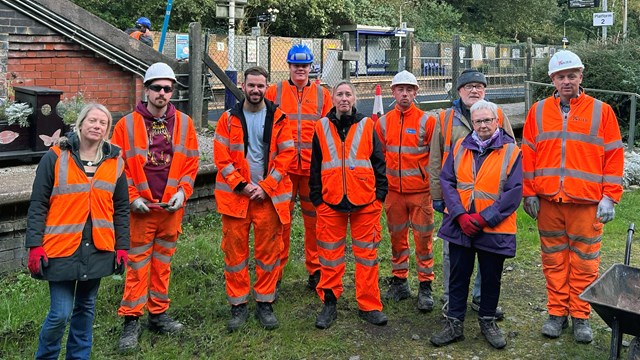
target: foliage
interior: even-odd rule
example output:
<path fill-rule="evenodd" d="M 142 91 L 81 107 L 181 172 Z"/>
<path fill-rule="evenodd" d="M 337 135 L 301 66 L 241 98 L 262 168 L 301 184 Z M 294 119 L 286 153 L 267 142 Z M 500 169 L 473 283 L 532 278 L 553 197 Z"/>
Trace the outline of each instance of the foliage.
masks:
<path fill-rule="evenodd" d="M 72 125 L 76 123 L 78 115 L 81 110 L 87 103 L 83 93 L 79 91 L 77 94 L 69 98 L 70 97 L 65 98 L 58 103 L 56 110 L 59 116 L 62 117 L 64 123 L 68 125 Z"/>
<path fill-rule="evenodd" d="M 30 122 L 28 118 L 34 111 L 28 103 L 20 103 L 9 100 L 6 100 L 0 103 L 0 120 L 6 120 L 9 126 L 17 122 L 20 127 L 30 127 Z"/>

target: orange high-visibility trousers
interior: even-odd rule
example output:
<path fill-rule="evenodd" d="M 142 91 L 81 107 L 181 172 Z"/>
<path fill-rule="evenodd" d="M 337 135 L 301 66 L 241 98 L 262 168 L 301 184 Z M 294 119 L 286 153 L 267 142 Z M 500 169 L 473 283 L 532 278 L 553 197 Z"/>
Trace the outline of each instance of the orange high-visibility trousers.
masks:
<path fill-rule="evenodd" d="M 572 317 L 585 319 L 590 317 L 590 304 L 579 299 L 578 295 L 598 277 L 598 269 L 600 261 L 600 252 L 603 224 L 596 219 L 597 204 L 581 204 L 553 202 L 541 199 L 538 220 L 538 226 L 541 242 L 541 249 L 543 272 L 546 278 L 548 299 L 547 307 L 549 315 L 562 316 L 571 315 Z"/>
<path fill-rule="evenodd" d="M 168 294 L 171 259 L 176 250 L 176 244 L 181 228 L 181 223 L 184 210 L 180 209 L 175 212 L 169 212 L 165 210 L 155 209 L 145 214 L 141 214 L 132 212 L 130 216 L 130 249 L 128 253 L 128 257 L 125 288 L 118 315 L 123 316 L 143 316 L 145 306 L 151 314 L 158 314 L 165 312 L 169 307 L 170 300 Z"/>
<path fill-rule="evenodd" d="M 387 223 L 391 238 L 392 252 L 392 275 L 404 279 L 408 277 L 410 247 L 408 240 L 408 231 L 411 226 L 415 247 L 416 266 L 419 281 L 434 281 L 433 269 L 434 259 L 432 250 L 434 225 L 434 216 L 431 197 L 428 191 L 417 193 L 400 193 L 389 189 L 385 202 L 385 210 L 387 218 Z"/>
<path fill-rule="evenodd" d="M 342 277 L 345 271 L 345 259 L 344 255 L 346 238 L 347 226 L 350 222 L 352 245 L 352 249 L 355 260 L 355 275 L 356 297 L 359 309 L 365 311 L 382 310 L 378 280 L 378 267 L 377 250 L 381 237 L 381 226 L 380 222 L 382 207 L 381 202 L 376 200 L 371 204 L 365 206 L 357 211 L 349 213 L 339 212 L 332 209 L 324 203 L 316 208 L 317 214 L 318 253 L 321 266 L 321 278 L 316 290 L 323 302 L 324 300 L 324 289 L 332 290 L 336 298 L 340 298 L 343 291 Z"/>
<path fill-rule="evenodd" d="M 271 200 L 267 198 L 264 202 L 250 201 L 246 218 L 237 218 L 222 214 L 222 237 L 221 248 L 224 253 L 225 268 L 224 272 L 225 276 L 227 299 L 231 305 L 239 305 L 248 301 L 250 290 L 250 278 L 248 266 L 249 260 L 249 241 L 251 224 L 253 225 L 256 280 L 253 287 L 253 294 L 256 301 L 263 302 L 273 302 L 275 298 L 275 290 L 279 272 L 280 256 L 282 249 L 282 225 Z"/>
<path fill-rule="evenodd" d="M 304 240 L 305 264 L 307 271 L 310 275 L 319 270 L 320 266 L 318 259 L 318 251 L 316 241 L 316 210 L 309 198 L 309 176 L 294 174 L 289 174 L 292 184 L 292 196 L 290 204 L 290 209 L 292 221 L 296 198 L 299 197 L 304 226 Z M 291 224 L 285 224 L 282 231 L 283 249 L 280 259 L 279 279 L 282 279 L 284 268 L 288 261 L 290 248 Z"/>

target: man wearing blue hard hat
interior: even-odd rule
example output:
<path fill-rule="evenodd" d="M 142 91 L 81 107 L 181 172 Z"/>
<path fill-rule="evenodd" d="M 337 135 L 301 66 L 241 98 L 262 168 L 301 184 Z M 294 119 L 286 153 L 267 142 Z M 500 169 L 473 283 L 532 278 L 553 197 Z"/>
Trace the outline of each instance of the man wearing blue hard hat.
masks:
<path fill-rule="evenodd" d="M 134 28 L 127 29 L 126 31 L 129 35 L 129 36 L 134 38 L 149 46 L 153 47 L 153 39 L 152 35 L 150 31 L 151 23 L 149 19 L 145 17 L 140 17 L 136 22 Z"/>

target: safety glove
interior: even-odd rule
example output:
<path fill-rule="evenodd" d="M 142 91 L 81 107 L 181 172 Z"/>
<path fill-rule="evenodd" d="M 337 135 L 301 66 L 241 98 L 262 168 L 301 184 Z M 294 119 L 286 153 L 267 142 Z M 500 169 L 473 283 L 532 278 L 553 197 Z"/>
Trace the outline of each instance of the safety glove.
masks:
<path fill-rule="evenodd" d="M 614 219 L 615 215 L 614 203 L 611 199 L 604 195 L 599 203 L 597 209 L 596 218 L 604 224 Z"/>
<path fill-rule="evenodd" d="M 433 203 L 433 209 L 438 212 L 440 213 L 444 213 L 445 205 L 445 204 L 443 200 L 433 200 L 432 205 Z"/>
<path fill-rule="evenodd" d="M 469 237 L 473 237 L 480 233 L 482 230 L 474 219 L 473 219 L 471 215 L 465 213 L 455 218 L 461 228 L 463 233 Z"/>
<path fill-rule="evenodd" d="M 524 198 L 523 208 L 528 215 L 533 219 L 537 219 L 540 207 L 539 198 L 536 196 L 532 196 L 528 197 Z"/>
<path fill-rule="evenodd" d="M 127 250 L 120 249 L 122 250 L 116 250 L 116 264 L 114 273 L 118 275 L 122 275 L 124 272 L 128 257 L 128 253 Z"/>
<path fill-rule="evenodd" d="M 182 207 L 184 203 L 185 199 L 184 191 L 180 188 L 170 199 L 168 203 L 169 207 L 168 205 L 167 211 L 176 211 Z"/>
<path fill-rule="evenodd" d="M 38 246 L 29 248 L 28 259 L 28 269 L 32 275 L 40 276 L 44 276 L 43 269 L 44 268 L 48 267 L 48 258 L 42 246 Z"/>
<path fill-rule="evenodd" d="M 472 213 L 474 214 L 469 214 L 478 225 L 481 229 L 489 226 L 488 225 L 488 224 L 479 213 Z"/>
<path fill-rule="evenodd" d="M 150 210 L 143 199 L 143 198 L 140 197 L 136 199 L 130 204 L 131 211 L 138 213 L 148 213 Z"/>

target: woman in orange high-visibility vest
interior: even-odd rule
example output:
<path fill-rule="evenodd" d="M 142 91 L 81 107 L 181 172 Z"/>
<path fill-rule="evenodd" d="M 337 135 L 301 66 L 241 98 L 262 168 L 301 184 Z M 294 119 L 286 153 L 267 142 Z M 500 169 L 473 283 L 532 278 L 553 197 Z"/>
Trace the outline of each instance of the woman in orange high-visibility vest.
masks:
<path fill-rule="evenodd" d="M 481 297 L 478 317 L 481 333 L 494 348 L 500 349 L 506 346 L 505 336 L 496 324 L 496 309 L 498 304 L 504 259 L 515 256 L 516 244 L 516 211 L 522 198 L 522 172 L 520 151 L 515 142 L 498 124 L 498 106 L 481 99 L 470 108 L 473 132 L 457 142 L 445 162 L 440 175 L 443 196 L 448 212 L 444 214 L 438 236 L 450 243 L 451 274 L 449 281 L 449 304 L 446 316 L 446 323 L 442 331 L 433 335 L 430 340 L 435 346 L 441 346 L 464 339 L 463 330 L 470 281 L 476 257 L 482 274 L 481 283 Z"/>
<path fill-rule="evenodd" d="M 309 185 L 311 202 L 316 206 L 317 219 L 316 232 L 321 275 L 316 291 L 325 305 L 316 318 L 316 328 L 327 329 L 337 318 L 336 302 L 343 292 L 342 277 L 345 271 L 344 249 L 347 227 L 350 222 L 353 254 L 356 264 L 355 276 L 356 294 L 360 317 L 374 325 L 386 325 L 387 317 L 382 311 L 378 281 L 378 268 L 377 249 L 381 236 L 381 211 L 387 192 L 386 167 L 380 141 L 374 130 L 373 121 L 357 112 L 355 106 L 356 96 L 353 84 L 343 81 L 334 88 L 332 98 L 334 106 L 325 117 L 317 122 L 313 139 Z"/>
<path fill-rule="evenodd" d="M 75 131 L 55 145 L 43 157 L 39 164 L 33 186 L 27 221 L 26 246 L 29 250 L 28 267 L 33 277 L 49 281 L 50 308 L 41 330 L 35 359 L 57 359 L 61 348 L 61 341 L 68 323 L 70 324 L 66 349 L 66 353 L 76 359 L 89 359 L 92 345 L 92 332 L 96 298 L 101 278 L 116 273 L 123 273 L 129 247 L 129 206 L 126 176 L 124 172 L 124 162 L 120 156 L 120 148 L 107 141 L 113 118 L 104 106 L 97 104 L 89 104 L 82 109 L 77 119 Z"/>

